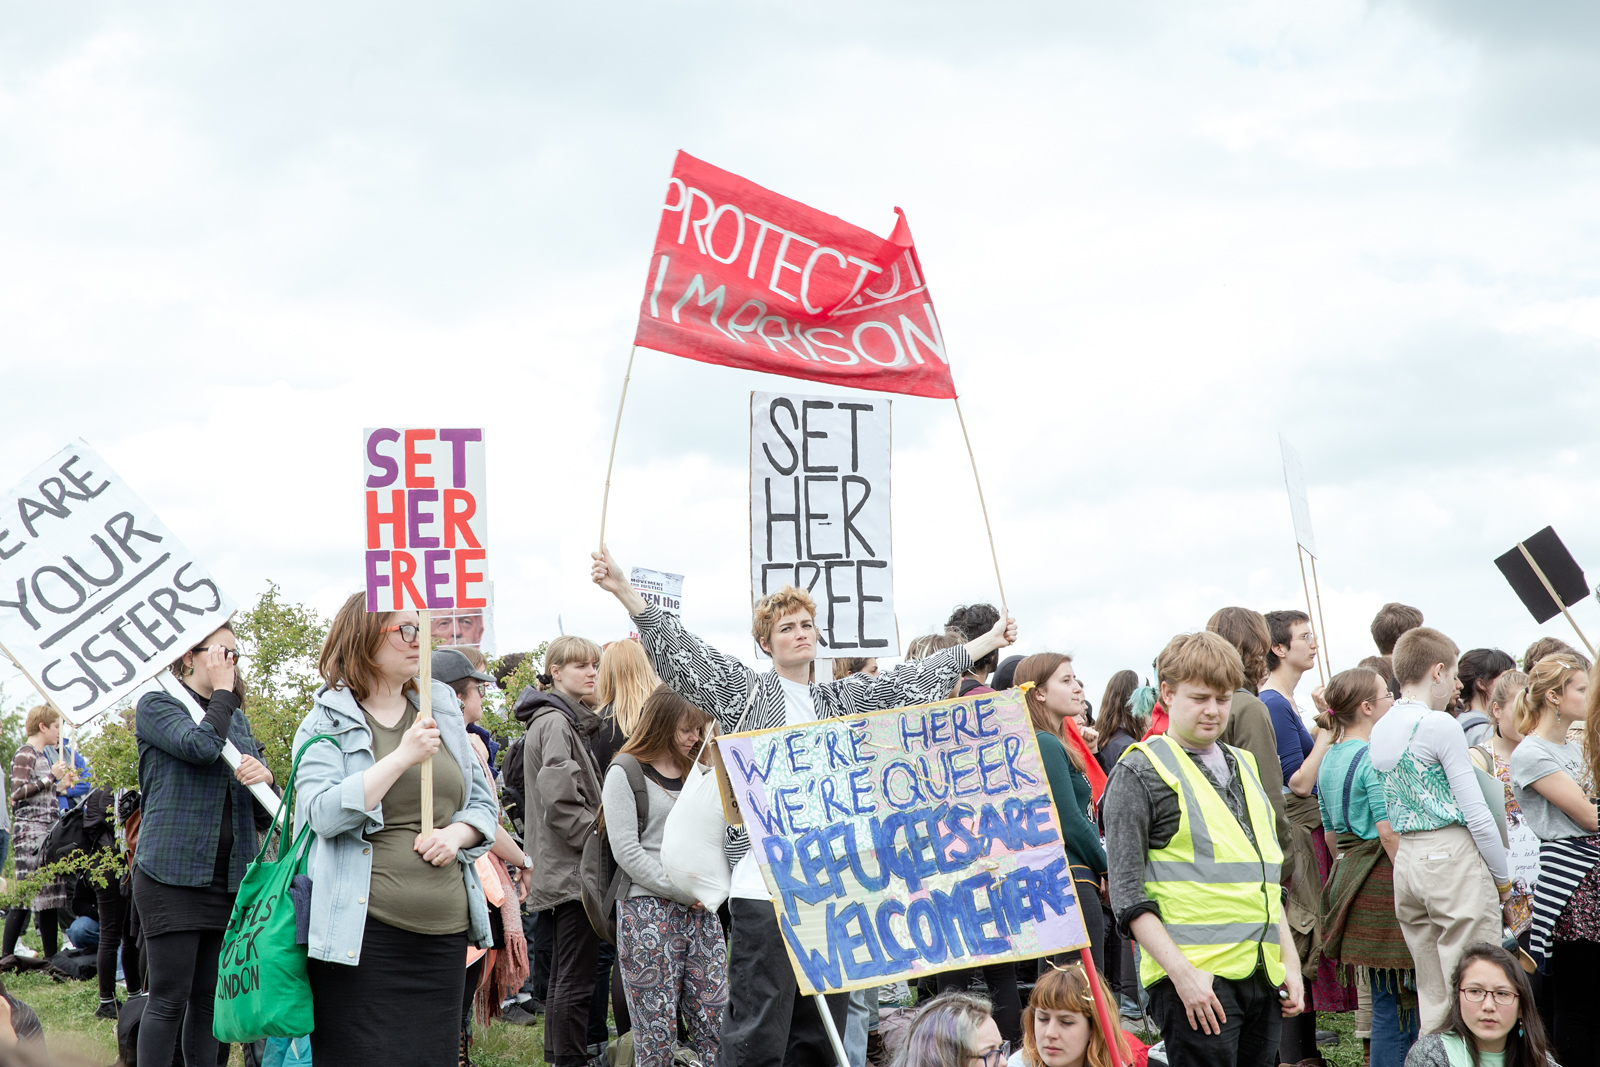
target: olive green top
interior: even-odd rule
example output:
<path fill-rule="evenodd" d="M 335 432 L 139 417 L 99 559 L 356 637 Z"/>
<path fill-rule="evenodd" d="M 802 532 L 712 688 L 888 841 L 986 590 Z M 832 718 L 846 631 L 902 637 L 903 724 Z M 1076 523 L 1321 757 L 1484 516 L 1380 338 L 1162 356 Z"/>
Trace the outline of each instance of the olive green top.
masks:
<path fill-rule="evenodd" d="M 384 828 L 368 837 L 373 849 L 368 915 L 394 927 L 419 934 L 436 935 L 461 933 L 468 928 L 468 905 L 465 881 L 460 863 L 453 861 L 439 868 L 429 863 L 413 848 L 421 827 L 421 765 L 409 767 L 381 799 Z M 436 829 L 446 826 L 465 805 L 465 784 L 459 765 L 443 747 L 433 760 L 433 824 Z M 396 750 L 405 731 L 416 722 L 418 709 L 410 703 L 406 712 L 393 728 L 384 727 L 362 709 L 371 734 L 374 760 L 380 760 Z"/>

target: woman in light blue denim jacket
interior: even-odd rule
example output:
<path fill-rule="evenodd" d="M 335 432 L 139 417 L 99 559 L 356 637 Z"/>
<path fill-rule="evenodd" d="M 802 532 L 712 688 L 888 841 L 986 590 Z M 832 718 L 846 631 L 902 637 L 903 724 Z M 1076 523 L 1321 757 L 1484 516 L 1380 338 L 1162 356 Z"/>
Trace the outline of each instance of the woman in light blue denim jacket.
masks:
<path fill-rule="evenodd" d="M 421 718 L 416 701 L 420 649 L 416 612 L 367 612 L 361 593 L 349 598 L 331 624 L 318 665 L 325 682 L 295 737 L 295 751 L 318 734 L 332 736 L 306 748 L 295 783 L 295 828 L 311 825 L 308 966 L 314 1005 L 313 1057 L 319 1062 L 430 1066 L 449 1061 L 458 1052 L 466 947 L 491 943 L 486 901 L 473 863 L 494 841 L 498 808 L 481 766 L 471 752 L 458 701 L 448 685 L 432 684 L 432 719 Z M 434 770 L 433 834 L 425 840 L 421 836 L 420 766 L 431 757 Z"/>

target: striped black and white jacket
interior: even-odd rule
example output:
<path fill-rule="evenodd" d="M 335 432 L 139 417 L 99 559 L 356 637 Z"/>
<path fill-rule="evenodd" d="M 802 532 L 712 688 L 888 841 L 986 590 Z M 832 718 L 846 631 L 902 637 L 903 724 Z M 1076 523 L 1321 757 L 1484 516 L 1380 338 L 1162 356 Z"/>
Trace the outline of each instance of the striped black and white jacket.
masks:
<path fill-rule="evenodd" d="M 716 719 L 723 732 L 769 729 L 786 725 L 786 701 L 780 678 L 773 669 L 759 673 L 736 658 L 725 655 L 682 627 L 681 621 L 652 604 L 632 619 L 644 649 L 662 683 Z M 854 715 L 947 699 L 962 674 L 973 663 L 964 646 L 956 646 L 875 676 L 856 674 L 843 679 L 813 682 L 809 688 L 818 719 Z M 725 850 L 731 868 L 751 847 L 747 832 L 741 827 L 729 827 Z"/>

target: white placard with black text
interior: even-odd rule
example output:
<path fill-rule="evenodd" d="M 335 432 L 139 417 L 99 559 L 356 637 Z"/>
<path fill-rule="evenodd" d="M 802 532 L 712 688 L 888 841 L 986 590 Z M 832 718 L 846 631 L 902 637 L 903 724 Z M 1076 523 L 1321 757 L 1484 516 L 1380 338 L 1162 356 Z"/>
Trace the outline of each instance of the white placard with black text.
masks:
<path fill-rule="evenodd" d="M 751 417 L 751 570 L 753 599 L 757 600 L 788 583 L 808 591 L 816 602 L 821 656 L 896 656 L 900 652 L 894 616 L 891 529 L 891 401 L 875 396 L 809 396 L 800 394 L 752 392 Z"/>
<path fill-rule="evenodd" d="M 58 452 L 0 500 L 0 644 L 36 687 L 74 723 L 82 723 L 119 702 L 227 621 L 236 608 L 189 551 L 95 451 L 80 440 Z"/>

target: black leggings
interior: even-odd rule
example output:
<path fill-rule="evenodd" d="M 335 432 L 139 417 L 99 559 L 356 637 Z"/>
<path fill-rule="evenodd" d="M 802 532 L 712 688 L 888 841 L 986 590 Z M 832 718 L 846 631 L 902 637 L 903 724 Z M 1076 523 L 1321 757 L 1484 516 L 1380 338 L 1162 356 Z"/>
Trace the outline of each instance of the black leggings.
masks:
<path fill-rule="evenodd" d="M 1600 962 L 1600 943 L 1589 941 L 1557 941 L 1554 945 L 1550 983 L 1554 990 L 1555 1052 L 1563 1067 L 1584 1067 L 1600 1062 L 1600 1027 L 1595 1018 L 1593 979 Z"/>
<path fill-rule="evenodd" d="M 138 993 L 142 987 L 139 969 L 137 944 L 130 915 L 131 900 L 123 896 L 121 884 L 116 880 L 108 878 L 106 886 L 95 889 L 100 929 L 100 938 L 97 953 L 97 975 L 101 1000 L 111 1000 L 115 995 L 118 949 L 121 949 L 126 985 L 130 995 Z"/>
<path fill-rule="evenodd" d="M 193 930 L 145 937 L 145 953 L 150 979 L 150 995 L 141 1021 L 137 1050 L 139 1063 L 172 1064 L 182 1030 L 183 1063 L 210 1064 L 217 1060 L 218 1043 L 213 1033 L 213 1009 L 224 930 Z"/>
<path fill-rule="evenodd" d="M 0 944 L 0 956 L 13 955 L 19 938 L 26 929 L 31 910 L 22 908 L 12 908 L 7 915 L 4 927 L 3 940 Z M 44 950 L 44 958 L 48 960 L 57 954 L 60 947 L 57 915 L 54 908 L 38 913 L 37 924 Z"/>

